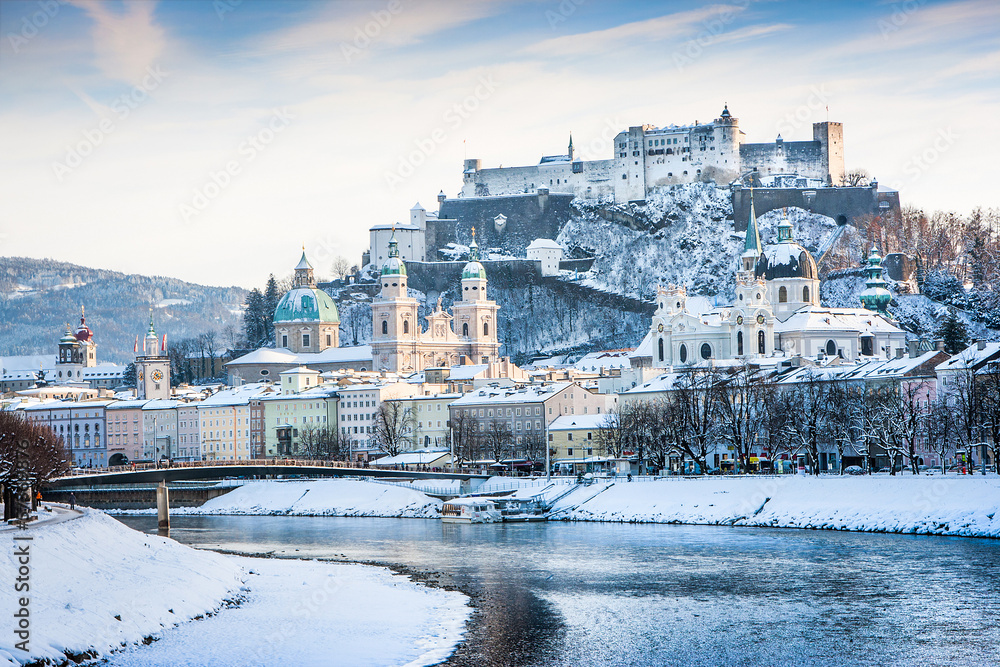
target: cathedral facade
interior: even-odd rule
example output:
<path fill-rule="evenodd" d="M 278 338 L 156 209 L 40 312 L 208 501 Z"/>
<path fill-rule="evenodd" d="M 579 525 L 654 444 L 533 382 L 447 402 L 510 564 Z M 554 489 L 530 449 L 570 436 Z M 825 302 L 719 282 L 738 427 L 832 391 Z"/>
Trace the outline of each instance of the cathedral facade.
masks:
<path fill-rule="evenodd" d="M 454 301 L 451 314 L 442 309 L 440 300 L 432 313 L 427 316 L 428 328 L 423 330 L 418 315 L 419 300 L 408 295 L 406 265 L 399 256 L 398 244 L 394 235 L 389 242 L 388 256 L 381 269 L 379 296 L 372 302 L 372 352 L 374 369 L 398 372 L 420 372 L 426 368 L 473 364 L 495 364 L 500 362 L 496 323 L 498 307 L 494 301 L 488 299 L 486 271 L 479 261 L 478 247 L 474 240 L 470 247 L 470 260 L 464 267 L 461 278 L 461 299 Z"/>
<path fill-rule="evenodd" d="M 837 357 L 849 362 L 878 358 L 887 359 L 906 349 L 906 334 L 886 315 L 885 308 L 891 298 L 881 277 L 881 259 L 874 248 L 868 260 L 869 281 L 861 297 L 864 308 L 825 308 L 819 302 L 820 283 L 816 264 L 809 251 L 794 241 L 792 224 L 786 219 L 779 224 L 777 243 L 762 248 L 753 204 L 739 267 L 736 273 L 736 299 L 731 305 L 706 309 L 689 309 L 686 291 L 682 285 L 658 289 L 657 304 L 649 332 L 631 357 L 632 365 L 638 367 L 669 368 L 716 360 L 746 359 L 755 361 L 776 356 Z"/>

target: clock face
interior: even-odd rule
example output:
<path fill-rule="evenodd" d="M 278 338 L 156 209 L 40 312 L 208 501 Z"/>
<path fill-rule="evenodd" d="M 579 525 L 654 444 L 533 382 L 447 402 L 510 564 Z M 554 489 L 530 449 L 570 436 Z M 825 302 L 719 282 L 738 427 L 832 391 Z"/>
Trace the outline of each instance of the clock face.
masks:
<path fill-rule="evenodd" d="M 160 382 L 163 378 L 163 374 L 161 370 L 157 369 L 152 372 L 151 377 L 154 382 Z"/>
<path fill-rule="evenodd" d="M 658 331 L 661 332 L 664 330 L 664 326 L 661 322 L 658 326 Z"/>
<path fill-rule="evenodd" d="M 144 374 L 142 370 L 138 371 L 138 381 L 141 382 L 142 382 L 144 378 Z"/>
<path fill-rule="evenodd" d="M 765 320 L 765 318 L 763 314 L 758 314 L 756 319 L 759 325 L 760 324 L 764 324 Z"/>
<path fill-rule="evenodd" d="M 744 323 L 744 319 L 742 315 L 739 315 L 736 320 L 736 321 L 738 325 L 742 325 Z"/>

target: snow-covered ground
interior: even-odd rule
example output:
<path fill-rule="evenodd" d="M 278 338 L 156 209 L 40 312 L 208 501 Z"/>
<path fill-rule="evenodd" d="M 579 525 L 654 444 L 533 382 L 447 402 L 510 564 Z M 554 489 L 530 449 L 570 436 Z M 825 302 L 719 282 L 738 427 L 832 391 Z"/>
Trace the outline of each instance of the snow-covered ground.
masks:
<path fill-rule="evenodd" d="M 560 516 L 569 520 L 733 525 L 991 537 L 1000 537 L 1000 477 L 953 476 L 813 477 L 790 475 L 779 477 L 706 478 L 702 479 L 670 478 L 645 482 L 617 482 L 586 501 L 578 502 L 578 491 L 561 501 L 555 508 L 577 506 Z"/>
<path fill-rule="evenodd" d="M 14 646 L 20 640 L 7 630 L 0 634 L 0 664 L 15 665 L 47 658 L 59 663 L 68 655 L 103 655 L 124 648 L 110 660 L 114 665 L 311 665 L 431 665 L 445 659 L 461 639 L 470 610 L 463 594 L 424 587 L 382 568 L 340 563 L 265 560 L 227 556 L 189 548 L 169 539 L 147 535 L 128 528 L 99 511 L 86 510 L 76 519 L 37 525 L 25 531 L 7 528 L 0 531 L 5 547 L 0 562 L 0 577 L 12 583 L 20 566 L 11 546 L 14 537 L 30 537 L 29 554 L 30 637 L 27 654 Z M 11 618 L 15 603 L 12 584 L 4 587 L 2 598 L 5 618 Z M 149 646 L 135 645 L 148 637 L 160 639 Z"/>
<path fill-rule="evenodd" d="M 418 490 L 392 485 L 353 480 L 332 479 L 328 480 L 308 480 L 264 481 L 248 483 L 228 493 L 208 501 L 199 507 L 171 508 L 171 514 L 334 516 L 392 517 L 409 518 L 439 518 L 442 502 L 426 495 Z M 155 509 L 129 511 L 134 514 L 154 514 Z"/>

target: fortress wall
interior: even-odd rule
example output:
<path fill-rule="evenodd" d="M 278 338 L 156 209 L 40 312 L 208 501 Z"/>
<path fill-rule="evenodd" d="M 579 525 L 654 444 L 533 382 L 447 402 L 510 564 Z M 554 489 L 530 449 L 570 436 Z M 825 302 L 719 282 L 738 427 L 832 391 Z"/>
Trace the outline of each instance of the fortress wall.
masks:
<path fill-rule="evenodd" d="M 828 181 L 829 169 L 821 143 L 817 141 L 785 142 L 779 144 L 744 144 L 739 148 L 743 172 L 756 168 L 762 176 L 778 173 L 796 173 L 802 176 Z"/>
<path fill-rule="evenodd" d="M 434 243 L 428 238 L 426 246 L 428 259 L 436 259 L 440 257 L 438 250 L 450 242 L 468 245 L 471 240 L 471 227 L 476 226 L 477 242 L 482 250 L 489 248 L 501 248 L 508 254 L 521 257 L 525 256 L 527 246 L 536 238 L 555 239 L 563 225 L 574 214 L 571 205 L 573 194 L 553 193 L 447 199 L 441 203 L 439 217 L 454 219 L 453 229 L 447 238 L 445 233 L 436 234 Z M 507 218 L 505 227 L 501 230 L 497 229 L 494 219 L 501 214 Z"/>
<path fill-rule="evenodd" d="M 754 188 L 753 193 L 754 207 L 758 217 L 769 211 L 786 207 L 797 207 L 832 218 L 842 223 L 855 224 L 859 217 L 867 215 L 879 215 L 880 211 L 878 205 L 879 195 L 874 187 L 842 187 L 809 189 L 789 188 Z M 734 226 L 737 231 L 745 230 L 749 219 L 750 201 L 750 190 L 746 188 L 734 188 L 731 195 L 734 215 Z M 810 205 L 805 196 L 806 192 L 815 193 L 815 197 Z M 898 212 L 898 197 L 895 204 Z"/>
<path fill-rule="evenodd" d="M 540 182 L 541 177 L 537 166 L 517 167 L 481 169 L 472 174 L 466 174 L 462 192 L 463 197 L 501 195 L 533 192 L 536 187 L 542 186 Z"/>

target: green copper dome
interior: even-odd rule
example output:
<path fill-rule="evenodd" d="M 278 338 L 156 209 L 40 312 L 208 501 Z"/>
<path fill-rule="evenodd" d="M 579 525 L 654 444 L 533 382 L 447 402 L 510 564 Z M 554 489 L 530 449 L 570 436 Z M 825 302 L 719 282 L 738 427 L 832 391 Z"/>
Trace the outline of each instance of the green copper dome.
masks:
<path fill-rule="evenodd" d="M 864 270 L 869 274 L 866 283 L 866 288 L 858 295 L 865 309 L 884 313 L 892 298 L 892 294 L 886 288 L 887 283 L 882 278 L 882 269 L 881 265 L 882 259 L 878 252 L 877 247 L 873 246 L 868 259 L 868 267 Z"/>
<path fill-rule="evenodd" d="M 405 263 L 399 257 L 398 244 L 393 230 L 388 246 L 388 258 L 381 268 L 381 275 L 407 275 Z"/>
<path fill-rule="evenodd" d="M 302 287 L 297 287 L 286 293 L 279 302 L 274 315 L 274 323 L 289 322 L 312 322 L 339 323 L 339 314 L 335 304 L 330 296 L 318 288 Z"/>
<path fill-rule="evenodd" d="M 464 267 L 462 275 L 462 279 L 486 279 L 486 273 L 482 264 L 477 261 L 470 261 Z"/>

